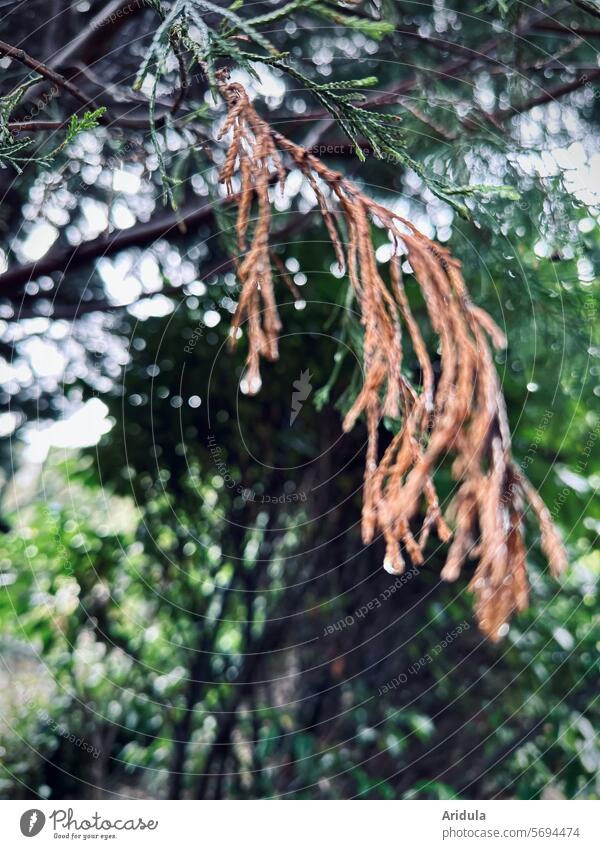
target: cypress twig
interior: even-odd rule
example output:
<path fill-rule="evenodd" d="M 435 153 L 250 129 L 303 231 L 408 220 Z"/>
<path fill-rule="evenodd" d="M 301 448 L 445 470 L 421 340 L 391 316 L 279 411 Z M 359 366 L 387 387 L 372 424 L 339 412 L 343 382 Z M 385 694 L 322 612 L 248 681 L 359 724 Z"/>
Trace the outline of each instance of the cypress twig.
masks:
<path fill-rule="evenodd" d="M 251 394 L 260 389 L 260 358 L 277 359 L 280 327 L 269 251 L 270 207 L 268 188 L 274 169 L 282 185 L 285 175 L 281 154 L 287 154 L 313 187 L 338 260 L 346 268 L 362 314 L 364 379 L 361 391 L 345 417 L 344 430 L 349 431 L 361 414 L 366 416 L 368 443 L 364 479 L 362 533 L 365 544 L 381 533 L 386 543 L 385 569 L 395 574 L 405 570 L 405 554 L 416 564 L 424 563 L 424 547 L 432 527 L 443 542 L 451 542 L 442 578 L 455 581 L 467 556 L 477 556 L 479 561 L 470 585 L 476 596 L 475 612 L 482 632 L 497 640 L 510 616 L 528 605 L 528 585 L 523 531 L 525 503 L 530 505 L 540 524 L 542 548 L 556 576 L 566 567 L 566 552 L 542 500 L 512 461 L 507 415 L 490 347 L 505 347 L 505 337 L 487 313 L 472 303 L 458 263 L 447 249 L 423 236 L 410 222 L 365 195 L 353 183 L 271 127 L 257 115 L 242 85 L 228 82 L 225 71 L 216 76 L 229 113 L 219 136 L 232 135 L 220 178 L 232 191 L 233 176 L 239 175 L 237 234 L 240 251 L 249 246 L 237 269 L 242 289 L 232 326 L 233 345 L 242 326 L 247 327 L 248 345 L 246 383 Z M 399 258 L 407 258 L 424 297 L 428 318 L 441 347 L 441 373 L 436 387 L 428 350 L 403 288 Z M 452 455 L 456 494 L 447 515 L 454 517 L 454 535 L 443 515 L 434 484 L 435 465 L 446 454 Z M 370 230 L 375 218 L 391 233 L 395 249 L 390 264 L 391 292 L 379 272 Z M 422 372 L 421 385 L 413 386 L 402 373 L 403 329 L 408 333 Z M 377 430 L 383 415 L 402 420 L 400 429 L 380 458 Z M 248 238 L 250 209 L 254 200 L 257 206 L 256 224 Z M 345 245 L 329 204 L 334 204 L 345 231 Z M 420 529 L 414 527 L 423 504 L 426 511 Z"/>

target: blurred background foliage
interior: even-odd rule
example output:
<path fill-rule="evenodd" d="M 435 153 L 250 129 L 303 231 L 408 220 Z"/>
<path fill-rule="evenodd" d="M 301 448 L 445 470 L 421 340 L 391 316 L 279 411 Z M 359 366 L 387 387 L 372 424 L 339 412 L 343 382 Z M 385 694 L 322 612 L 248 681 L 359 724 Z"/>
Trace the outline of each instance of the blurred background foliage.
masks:
<path fill-rule="evenodd" d="M 138 93 L 131 89 L 162 21 L 185 3 L 27 1 L 2 7 L 3 36 L 78 86 L 90 103 L 51 88 L 7 54 L 0 61 L 0 372 L 2 500 L 0 552 L 0 789 L 2 797 L 341 798 L 598 798 L 598 552 L 600 451 L 598 307 L 600 176 L 598 72 L 599 15 L 589 3 L 457 2 L 235 3 L 230 14 L 259 22 L 242 30 L 226 15 L 227 3 L 189 3 L 199 15 L 173 52 L 172 32 Z M 383 572 L 381 544 L 362 546 L 359 529 L 365 434 L 362 425 L 342 436 L 341 419 L 360 386 L 360 325 L 306 183 L 291 171 L 283 196 L 275 194 L 274 250 L 300 290 L 299 300 L 281 283 L 281 359 L 264 367 L 262 390 L 251 399 L 240 390 L 244 350 L 227 351 L 228 326 L 235 307 L 233 213 L 216 178 L 223 151 L 215 141 L 224 107 L 210 92 L 210 64 L 233 68 L 272 125 L 311 149 L 460 256 L 474 301 L 489 310 L 508 334 L 509 349 L 497 358 L 512 426 L 515 457 L 541 492 L 567 543 L 572 567 L 559 585 L 548 578 L 534 532 L 530 533 L 532 602 L 498 645 L 483 640 L 473 621 L 467 575 L 453 586 L 439 582 L 445 550 L 432 540 L 428 563 L 398 579 Z M 324 108 L 317 86 L 375 75 L 379 82 L 364 91 L 374 113 L 400 116 L 395 152 L 378 159 L 370 137 L 354 137 L 365 162 Z M 308 368 L 312 391 L 290 427 L 293 385 Z M 449 468 L 440 465 L 440 494 L 452 497 Z M 424 308 L 409 273 L 406 285 L 417 316 Z M 389 256 L 387 233 L 375 230 L 381 262 Z M 214 35 L 200 39 L 202 22 Z"/>

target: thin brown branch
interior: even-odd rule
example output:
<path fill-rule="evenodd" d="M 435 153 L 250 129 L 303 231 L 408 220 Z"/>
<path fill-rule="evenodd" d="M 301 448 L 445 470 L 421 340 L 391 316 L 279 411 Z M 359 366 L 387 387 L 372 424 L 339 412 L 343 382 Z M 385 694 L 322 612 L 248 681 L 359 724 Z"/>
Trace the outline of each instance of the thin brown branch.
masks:
<path fill-rule="evenodd" d="M 13 133 L 28 132 L 26 133 L 55 131 L 68 127 L 70 123 L 70 118 L 53 121 L 12 121 L 8 123 L 8 129 Z M 149 131 L 151 126 L 148 119 L 124 116 L 115 116 L 111 115 L 109 120 L 101 122 L 112 128 L 132 129 L 143 131 Z M 157 116 L 155 123 L 156 128 L 162 126 L 165 120 L 164 116 Z"/>
<path fill-rule="evenodd" d="M 398 103 L 401 96 L 408 94 L 421 85 L 423 74 L 430 73 L 442 78 L 455 78 L 456 74 L 460 73 L 470 67 L 474 60 L 473 57 L 457 59 L 444 64 L 438 68 L 424 68 L 419 73 L 414 75 L 369 100 L 363 105 L 367 108 Z M 303 116 L 300 124 L 306 124 L 312 122 L 319 122 L 318 126 L 312 131 L 305 141 L 305 147 L 310 148 L 316 146 L 328 131 L 338 123 L 327 111 L 323 110 Z M 480 52 L 484 54 L 490 53 L 498 48 L 498 39 L 493 39 L 482 45 Z M 299 123 L 294 121 L 292 125 Z"/>
<path fill-rule="evenodd" d="M 492 45 L 491 41 L 477 49 L 453 41 L 449 41 L 441 37 L 429 36 L 422 35 L 416 28 L 401 27 L 397 27 L 395 31 L 400 36 L 418 41 L 421 43 L 429 45 L 439 50 L 467 59 L 469 63 L 478 62 L 485 64 L 498 65 L 505 66 L 505 64 L 494 56 L 494 51 L 485 48 Z"/>
<path fill-rule="evenodd" d="M 538 95 L 514 105 L 498 111 L 493 114 L 499 120 L 507 119 L 512 117 L 529 111 L 536 106 L 543 105 L 557 100 L 592 83 L 600 78 L 600 67 L 585 73 L 573 80 L 551 89 L 542 92 Z"/>
<path fill-rule="evenodd" d="M 51 67 L 30 56 L 26 51 L 0 40 L 0 54 L 8 56 L 30 68 L 39 74 L 46 80 L 69 94 L 87 107 L 93 109 L 98 109 L 101 105 L 87 94 L 71 80 L 56 71 Z M 146 118 L 130 117 L 122 114 L 118 115 L 106 114 L 99 118 L 100 123 L 106 126 L 145 130 L 150 129 L 150 121 Z M 59 129 L 67 125 L 67 121 L 52 122 L 48 121 L 17 121 L 8 123 L 9 129 L 14 132 L 29 131 L 38 131 Z M 179 54 L 180 64 L 180 70 L 182 86 L 177 93 L 174 102 L 167 107 L 172 114 L 180 107 L 188 84 L 187 72 L 182 58 Z M 154 122 L 156 126 L 161 126 L 165 119 L 165 115 L 159 115 Z M 76 73 L 86 75 L 86 68 L 78 65 Z M 119 104 L 122 109 L 124 104 Z M 135 105 L 140 106 L 141 102 Z"/>
<path fill-rule="evenodd" d="M 165 213 L 146 224 L 138 225 L 123 231 L 83 243 L 76 248 L 50 250 L 42 260 L 10 269 L 0 276 L 0 297 L 22 298 L 16 319 L 40 316 L 39 312 L 32 309 L 29 302 L 35 302 L 37 295 L 21 297 L 21 287 L 40 275 L 76 269 L 101 257 L 111 256 L 128 248 L 148 245 L 161 238 L 168 236 L 170 240 L 186 235 L 186 228 L 204 223 L 214 215 L 214 206 L 198 208 L 188 206 L 176 213 Z M 91 301 L 82 301 L 78 304 L 53 301 L 52 318 L 76 319 L 82 315 L 94 312 L 114 312 L 131 305 L 116 306 L 103 299 Z M 203 276 L 221 273 L 234 265 L 234 259 L 230 257 L 212 261 L 200 269 Z M 284 241 L 306 225 L 305 215 L 299 215 L 278 232 L 278 240 Z M 224 198 L 221 202 L 225 205 L 236 198 Z M 171 292 L 163 291 L 163 295 L 170 296 Z M 46 270 L 40 270 L 43 263 Z"/>
<path fill-rule="evenodd" d="M 30 55 L 22 49 L 9 44 L 0 39 L 0 54 L 7 56 L 15 60 L 28 67 L 59 88 L 65 91 L 85 105 L 94 109 L 99 108 L 97 104 L 91 99 L 80 89 L 62 75 Z"/>
<path fill-rule="evenodd" d="M 476 49 L 450 42 L 440 42 L 440 48 L 446 46 L 449 52 L 457 53 L 459 57 L 448 61 L 437 67 L 422 67 L 410 77 L 365 102 L 365 108 L 369 108 L 399 103 L 403 95 L 409 94 L 422 85 L 424 76 L 430 75 L 442 80 L 446 79 L 456 81 L 458 75 L 466 71 L 474 70 L 482 64 L 492 64 L 500 67 L 505 64 L 494 57 L 502 42 L 496 37 L 485 42 Z M 288 123 L 288 131 L 311 122 L 319 122 L 305 140 L 305 147 L 311 148 L 319 145 L 321 139 L 338 123 L 325 109 L 304 115 L 300 120 Z M 527 35 L 541 22 L 547 19 L 551 11 L 525 18 L 515 29 L 512 37 L 521 37 Z M 409 28 L 398 31 L 411 38 L 421 38 L 416 31 Z M 486 118 L 493 123 L 496 119 L 496 115 L 491 115 Z M 438 39 L 427 37 L 437 45 Z"/>
<path fill-rule="evenodd" d="M 56 52 L 46 63 L 49 68 L 58 71 L 70 63 L 78 61 L 88 66 L 104 55 L 106 46 L 129 18 L 148 8 L 144 0 L 111 0 L 80 30 L 74 38 Z M 34 103 L 41 97 L 46 85 L 45 80 L 29 88 L 21 100 L 21 106 Z M 128 118 L 125 123 L 121 122 L 117 126 L 134 129 L 138 128 Z M 115 124 L 114 120 L 110 123 Z"/>
<path fill-rule="evenodd" d="M 596 18 L 600 19 L 600 10 L 598 7 L 588 0 L 573 0 L 574 4 L 579 8 Z"/>
<path fill-rule="evenodd" d="M 130 17 L 148 8 L 143 0 L 112 0 L 98 12 L 77 34 L 71 41 L 58 50 L 55 54 L 47 63 L 48 67 L 57 70 L 76 59 L 86 64 L 91 64 L 102 55 L 105 46 Z M 27 91 L 21 103 L 33 102 L 39 95 L 44 83 L 40 83 Z"/>
<path fill-rule="evenodd" d="M 559 23 L 551 22 L 541 22 L 535 25 L 535 29 L 542 32 L 549 32 L 554 34 L 576 36 L 583 38 L 600 38 L 600 29 L 577 26 L 571 26 Z"/>
<path fill-rule="evenodd" d="M 41 259 L 35 262 L 10 268 L 0 276 L 0 297 L 15 297 L 26 283 L 40 276 L 57 272 L 66 273 L 81 267 L 97 258 L 111 256 L 127 248 L 146 245 L 165 237 L 172 238 L 182 226 L 186 227 L 207 222 L 212 216 L 213 212 L 211 204 L 200 206 L 191 206 L 185 207 L 177 213 L 165 213 L 145 224 L 139 224 L 127 229 L 73 246 L 51 250 Z"/>
<path fill-rule="evenodd" d="M 7 126 L 11 133 L 28 132 L 42 132 L 53 131 L 65 128 L 70 125 L 70 118 L 56 121 L 10 121 Z"/>

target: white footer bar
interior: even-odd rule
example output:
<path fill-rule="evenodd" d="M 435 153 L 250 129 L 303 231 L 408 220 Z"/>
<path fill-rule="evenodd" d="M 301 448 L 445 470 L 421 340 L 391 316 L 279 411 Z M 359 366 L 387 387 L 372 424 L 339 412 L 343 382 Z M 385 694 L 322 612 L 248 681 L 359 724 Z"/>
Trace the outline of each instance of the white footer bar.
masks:
<path fill-rule="evenodd" d="M 0 801 L 0 845 L 5 849 L 26 846 L 36 849 L 77 844 L 91 846 L 185 848 L 204 849 L 330 849 L 370 849 L 381 846 L 397 849 L 435 849 L 439 847 L 508 847 L 512 849 L 546 847 L 588 849 L 600 847 L 600 802 L 582 801 L 502 801 L 486 802 L 398 801 L 154 801 L 101 801 Z"/>

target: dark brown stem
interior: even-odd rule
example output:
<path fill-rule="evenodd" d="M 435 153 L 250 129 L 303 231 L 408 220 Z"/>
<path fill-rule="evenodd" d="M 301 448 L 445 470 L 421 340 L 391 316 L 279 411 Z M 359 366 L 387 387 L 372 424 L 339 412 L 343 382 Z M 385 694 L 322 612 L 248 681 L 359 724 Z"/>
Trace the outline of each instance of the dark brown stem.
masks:
<path fill-rule="evenodd" d="M 111 0 L 104 8 L 100 10 L 76 36 L 54 54 L 47 64 L 51 68 L 57 70 L 76 60 L 88 65 L 92 64 L 103 55 L 104 49 L 116 33 L 127 19 L 148 7 L 143 0 Z M 25 94 L 22 100 L 21 105 L 33 102 L 39 97 L 45 84 L 43 82 L 30 88 Z"/>
<path fill-rule="evenodd" d="M 39 74 L 47 80 L 70 94 L 85 105 L 95 109 L 99 106 L 92 100 L 80 89 L 66 78 L 43 63 L 31 56 L 23 50 L 0 40 L 0 54 L 7 56 L 14 59 Z"/>
<path fill-rule="evenodd" d="M 8 128 L 12 133 L 23 132 L 42 132 L 60 130 L 70 125 L 70 118 L 56 121 L 13 121 L 8 123 Z M 112 116 L 101 122 L 113 128 L 134 129 L 142 131 L 149 131 L 151 126 L 148 119 L 123 116 Z M 164 122 L 164 116 L 158 116 L 155 121 L 155 126 L 160 127 Z"/>
<path fill-rule="evenodd" d="M 15 121 L 9 122 L 7 126 L 11 133 L 28 132 L 38 132 L 53 131 L 65 128 L 70 125 L 70 118 L 56 121 Z"/>
<path fill-rule="evenodd" d="M 173 235 L 179 227 L 199 224 L 210 219 L 213 213 L 211 205 L 207 204 L 201 207 L 193 206 L 185 207 L 177 213 L 165 213 L 146 224 L 142 224 L 71 247 L 61 248 L 49 251 L 40 261 L 14 267 L 0 276 L 0 297 L 10 297 L 18 293 L 23 285 L 39 276 L 59 272 L 72 271 L 99 257 L 111 256 L 127 248 L 149 244 L 160 238 Z"/>
<path fill-rule="evenodd" d="M 537 96 L 505 109 L 497 111 L 494 115 L 497 119 L 502 120 L 527 112 L 536 106 L 545 104 L 556 100 L 600 79 L 600 68 L 589 71 L 569 82 L 549 90 L 543 91 Z"/>
<path fill-rule="evenodd" d="M 421 74 L 416 74 L 366 102 L 366 108 L 397 103 L 400 95 L 406 95 L 419 86 L 422 81 L 422 73 L 430 73 L 443 78 L 451 78 L 470 67 L 479 55 L 486 57 L 492 55 L 498 49 L 498 42 L 496 38 L 483 44 L 479 51 L 469 51 L 469 56 L 456 59 L 442 65 L 438 68 L 424 69 Z M 305 141 L 305 146 L 309 148 L 319 144 L 320 139 L 336 124 L 336 119 L 331 117 L 325 110 L 302 117 L 302 122 L 319 121 L 319 125 Z"/>
<path fill-rule="evenodd" d="M 583 38 L 600 38 L 600 29 L 594 28 L 574 26 L 570 26 L 558 23 L 553 23 L 541 22 L 535 26 L 536 31 L 547 32 L 563 35 L 579 36 Z"/>
<path fill-rule="evenodd" d="M 600 19 L 600 10 L 595 6 L 588 0 L 573 0 L 574 4 L 579 8 L 591 15 L 595 17 Z"/>
<path fill-rule="evenodd" d="M 110 256 L 129 247 L 143 247 L 167 235 L 172 239 L 183 234 L 188 227 L 208 221 L 213 214 L 213 206 L 195 208 L 190 206 L 182 209 L 178 214 L 166 213 L 145 224 L 85 242 L 77 247 L 50 251 L 41 261 L 11 268 L 0 276 L 0 297 L 18 297 L 22 286 L 39 275 L 70 270 L 80 267 L 96 258 Z M 92 312 L 116 312 L 131 305 L 117 306 L 102 299 L 77 303 L 53 302 L 53 318 L 76 319 L 80 316 Z M 202 274 L 206 276 L 228 270 L 234 263 L 234 257 L 214 260 L 202 268 Z M 278 234 L 279 240 L 284 240 L 306 225 L 305 215 L 294 217 Z M 17 319 L 32 317 L 40 315 L 28 306 L 18 310 Z M 237 196 L 224 198 L 220 203 L 237 202 Z M 29 296 L 28 301 L 35 301 L 35 296 Z"/>
<path fill-rule="evenodd" d="M 58 88 L 66 92 L 87 107 L 93 109 L 98 109 L 100 105 L 70 80 L 50 67 L 31 56 L 23 50 L 0 40 L 0 53 L 14 59 L 39 74 Z M 131 129 L 148 129 L 150 125 L 147 119 L 131 118 L 124 116 L 116 116 L 104 115 L 99 118 L 100 123 L 109 126 L 119 126 Z M 9 124 L 9 128 L 17 130 L 30 129 L 55 129 L 65 126 L 65 122 L 58 122 L 57 126 L 53 126 L 54 122 L 14 122 Z M 164 119 L 163 115 L 155 123 L 160 124 Z M 178 102 L 182 102 L 180 97 Z M 39 126 L 45 124 L 49 126 Z"/>

